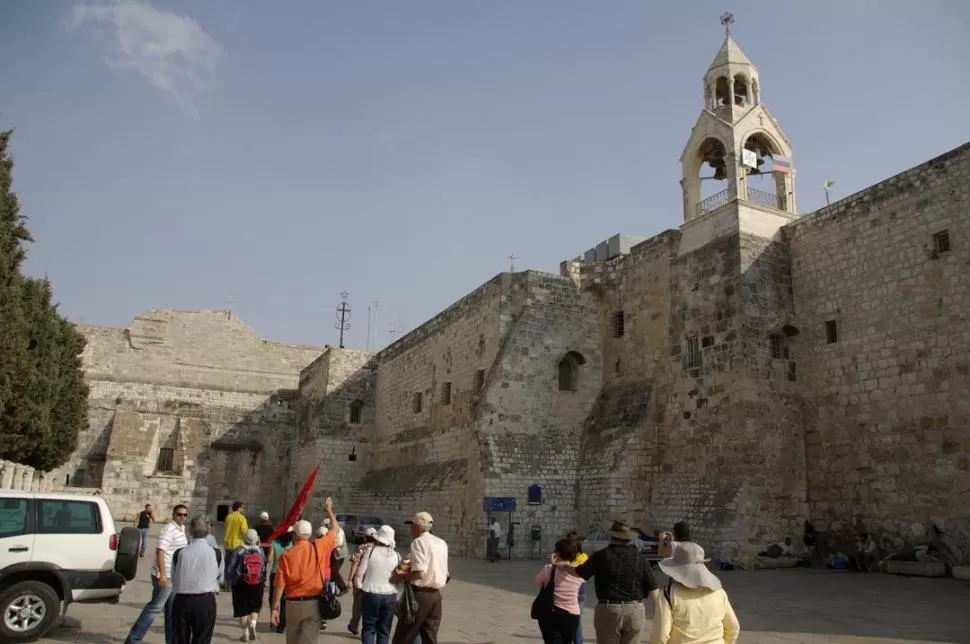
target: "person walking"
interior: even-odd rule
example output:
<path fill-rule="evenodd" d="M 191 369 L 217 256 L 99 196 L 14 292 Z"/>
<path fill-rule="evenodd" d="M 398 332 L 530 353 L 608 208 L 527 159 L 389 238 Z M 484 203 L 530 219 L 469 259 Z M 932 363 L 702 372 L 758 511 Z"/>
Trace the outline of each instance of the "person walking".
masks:
<path fill-rule="evenodd" d="M 291 548 L 294 542 L 293 527 L 291 526 L 286 533 L 272 542 L 268 566 L 270 571 L 269 576 L 269 581 L 268 604 L 272 611 L 273 602 L 273 590 L 275 587 L 275 580 L 280 558 L 282 554 Z M 280 606 L 280 612 L 278 623 L 275 627 L 270 627 L 281 635 L 285 630 L 285 597 Z"/>
<path fill-rule="evenodd" d="M 438 644 L 437 636 L 443 614 L 441 591 L 447 583 L 450 577 L 448 560 L 448 545 L 444 540 L 432 534 L 433 518 L 428 512 L 419 512 L 408 523 L 412 539 L 409 565 L 407 571 L 398 569 L 390 580 L 392 584 L 405 583 L 410 584 L 413 588 L 418 607 L 414 622 L 408 625 L 399 619 L 393 637 L 393 644 L 412 644 L 420 634 L 422 644 Z"/>
<path fill-rule="evenodd" d="M 629 644 L 638 643 L 646 620 L 642 602 L 647 596 L 654 600 L 659 592 L 647 558 L 629 544 L 637 536 L 624 521 L 614 521 L 609 531 L 610 543 L 607 547 L 591 555 L 586 562 L 575 567 L 564 566 L 566 573 L 576 575 L 587 581 L 593 579 L 598 601 L 594 614 L 594 624 L 597 644 Z"/>
<path fill-rule="evenodd" d="M 187 545 L 185 526 L 188 515 L 187 506 L 180 504 L 173 509 L 171 520 L 164 525 L 157 540 L 155 555 L 151 572 L 152 596 L 141 612 L 126 637 L 124 644 L 140 644 L 153 624 L 158 613 L 164 611 L 165 644 L 174 644 L 174 634 L 171 617 L 172 603 L 170 582 L 172 571 L 172 561 L 174 553 Z"/>
<path fill-rule="evenodd" d="M 534 581 L 534 585 L 541 588 L 553 583 L 552 612 L 538 618 L 538 624 L 545 644 L 574 644 L 579 625 L 581 614 L 579 595 L 582 579 L 574 575 L 566 574 L 554 574 L 563 566 L 572 565 L 577 555 L 577 544 L 569 539 L 563 539 L 555 544 L 555 559 L 540 570 Z"/>
<path fill-rule="evenodd" d="M 244 544 L 235 550 L 234 567 L 227 571 L 227 584 L 232 594 L 233 616 L 239 619 L 242 635 L 239 641 L 254 641 L 256 637 L 256 627 L 262 603 L 264 586 L 266 579 L 266 559 L 261 547 L 260 537 L 255 529 L 249 529 L 244 536 Z"/>
<path fill-rule="evenodd" d="M 226 570 L 234 569 L 235 561 L 234 562 L 235 552 L 243 543 L 244 536 L 248 529 L 248 523 L 244 514 L 245 506 L 241 501 L 235 501 L 232 506 L 232 512 L 225 517 L 225 530 L 223 546 L 225 553 L 225 560 Z"/>
<path fill-rule="evenodd" d="M 582 546 L 579 534 L 575 531 L 571 531 L 566 535 L 566 539 L 574 544 L 577 553 L 572 562 L 561 562 L 564 563 L 570 563 L 573 567 L 578 566 L 588 560 L 588 555 L 582 551 Z M 586 583 L 581 583 L 578 594 L 578 601 L 580 612 L 580 619 L 578 623 L 575 638 L 575 644 L 584 644 L 584 634 L 582 620 L 582 612 L 585 606 L 586 598 Z M 551 563 L 559 563 L 557 554 L 553 553 Z"/>
<path fill-rule="evenodd" d="M 736 644 L 740 630 L 740 625 L 726 593 L 718 577 L 706 567 L 704 549 L 692 542 L 683 541 L 674 549 L 673 556 L 660 561 L 660 568 L 669 578 L 668 584 L 657 601 L 650 644 Z"/>
<path fill-rule="evenodd" d="M 139 557 L 144 558 L 151 525 L 155 520 L 151 503 L 145 505 L 144 509 L 139 514 L 137 520 L 137 529 L 139 530 L 140 538 Z"/>
<path fill-rule="evenodd" d="M 395 543 L 394 529 L 387 525 L 382 525 L 373 538 L 374 543 L 363 558 L 359 567 L 362 621 L 361 640 L 362 644 L 389 644 L 392 624 L 397 603 L 397 586 L 389 581 L 401 562 L 401 558 L 394 549 Z"/>
<path fill-rule="evenodd" d="M 502 534 L 502 528 L 495 516 L 491 516 L 487 532 L 487 561 L 494 563 L 500 559 L 499 550 Z"/>
<path fill-rule="evenodd" d="M 257 523 L 254 527 L 259 536 L 265 557 L 268 561 L 270 554 L 271 546 L 268 540 L 274 531 L 274 527 L 270 519 L 268 512 L 262 511 L 258 516 Z"/>
<path fill-rule="evenodd" d="M 281 599 L 286 596 L 286 644 L 311 644 L 317 641 L 321 625 L 321 617 L 319 609 L 319 599 L 330 577 L 330 558 L 336 539 L 336 530 L 309 543 L 313 530 L 309 521 L 300 520 L 294 526 L 294 546 L 281 555 L 274 582 L 271 625 L 277 626 L 280 622 Z M 324 506 L 327 516 L 336 524 L 331 498 L 327 497 Z"/>
<path fill-rule="evenodd" d="M 206 538 L 211 532 L 211 524 L 206 516 L 196 516 L 190 521 L 188 530 L 191 540 L 187 546 L 174 553 L 172 568 L 172 590 L 173 596 L 171 617 L 173 622 L 174 644 L 211 644 L 217 613 L 216 599 L 219 589 L 221 574 L 221 557 L 219 551 L 211 546 Z"/>
<path fill-rule="evenodd" d="M 361 617 L 361 607 L 360 574 L 361 570 L 360 565 L 362 559 L 374 544 L 374 539 L 376 532 L 375 528 L 369 527 L 365 530 L 363 543 L 357 546 L 350 558 L 351 564 L 348 577 L 353 596 L 353 603 L 351 616 L 347 627 L 349 632 L 354 635 L 358 635 Z"/>

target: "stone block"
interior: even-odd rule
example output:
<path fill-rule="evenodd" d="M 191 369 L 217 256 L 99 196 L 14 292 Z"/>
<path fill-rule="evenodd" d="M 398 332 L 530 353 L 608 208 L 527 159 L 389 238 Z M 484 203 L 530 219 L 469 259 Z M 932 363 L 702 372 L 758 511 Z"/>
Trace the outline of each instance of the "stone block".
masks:
<path fill-rule="evenodd" d="M 946 567 L 943 561 L 905 561 L 889 560 L 886 565 L 886 571 L 891 574 L 926 577 L 946 577 Z"/>

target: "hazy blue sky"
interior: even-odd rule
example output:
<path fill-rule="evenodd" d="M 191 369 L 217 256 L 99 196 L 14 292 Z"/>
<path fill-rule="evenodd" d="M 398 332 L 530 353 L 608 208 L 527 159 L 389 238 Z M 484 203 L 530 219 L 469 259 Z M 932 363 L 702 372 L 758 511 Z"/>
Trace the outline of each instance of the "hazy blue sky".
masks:
<path fill-rule="evenodd" d="M 724 37 L 718 18 L 725 9 L 735 13 L 734 38 L 760 71 L 763 100 L 794 144 L 800 212 L 809 212 L 824 202 L 823 180 L 835 180 L 833 195 L 840 198 L 970 140 L 970 2 L 868 0 L 648 2 L 644 0 L 473 0 L 295 1 L 195 0 L 117 1 L 0 0 L 0 128 L 14 127 L 15 185 L 34 236 L 27 268 L 32 275 L 49 274 L 64 312 L 76 321 L 124 327 L 145 308 L 224 309 L 232 292 L 235 311 L 264 337 L 309 343 L 335 343 L 334 314 L 338 290 L 349 290 L 354 314 L 348 345 L 364 348 L 368 302 L 380 301 L 375 334 L 384 345 L 389 325 L 410 329 L 505 269 L 513 252 L 518 267 L 557 272 L 559 263 L 617 232 L 653 235 L 682 222 L 679 155 L 702 106 L 702 77 Z"/>

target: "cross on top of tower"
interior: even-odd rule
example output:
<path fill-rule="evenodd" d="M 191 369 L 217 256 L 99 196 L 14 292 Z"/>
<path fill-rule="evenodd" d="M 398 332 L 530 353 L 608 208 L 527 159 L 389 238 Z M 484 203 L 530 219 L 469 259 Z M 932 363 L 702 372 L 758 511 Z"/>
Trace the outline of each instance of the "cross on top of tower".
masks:
<path fill-rule="evenodd" d="M 731 33 L 731 26 L 735 21 L 733 13 L 729 12 L 725 12 L 720 18 L 720 22 L 724 28 L 726 37 L 730 37 Z"/>

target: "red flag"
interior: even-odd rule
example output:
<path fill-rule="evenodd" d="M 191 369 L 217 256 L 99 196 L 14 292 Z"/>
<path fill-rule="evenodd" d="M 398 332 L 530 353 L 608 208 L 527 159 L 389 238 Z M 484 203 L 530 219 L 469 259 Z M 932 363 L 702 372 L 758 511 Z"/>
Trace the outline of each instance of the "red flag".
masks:
<path fill-rule="evenodd" d="M 305 506 L 319 469 L 319 464 L 310 474 L 303 487 L 291 507 L 282 521 L 262 546 L 267 547 L 276 539 L 286 533 L 289 528 L 297 521 Z"/>

